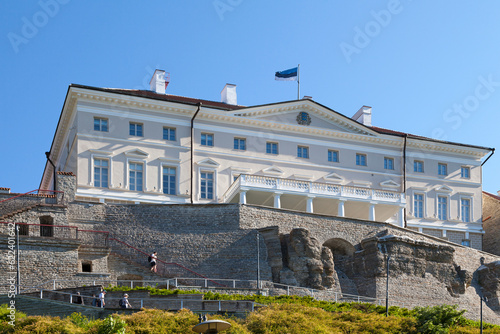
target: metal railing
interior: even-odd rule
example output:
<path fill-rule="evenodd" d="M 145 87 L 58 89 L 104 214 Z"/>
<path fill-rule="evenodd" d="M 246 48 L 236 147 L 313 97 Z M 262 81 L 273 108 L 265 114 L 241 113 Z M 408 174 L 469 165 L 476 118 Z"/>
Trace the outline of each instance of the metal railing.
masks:
<path fill-rule="evenodd" d="M 231 306 L 234 308 L 234 303 L 249 304 L 248 311 L 254 311 L 256 305 L 261 305 L 251 301 L 217 300 L 209 300 L 186 298 L 166 298 L 150 296 L 139 298 L 129 297 L 128 300 L 131 305 L 131 309 L 141 309 L 145 307 L 165 309 L 168 310 L 178 310 L 188 308 L 194 312 L 205 311 L 217 312 L 232 311 Z M 36 295 L 41 299 L 46 299 L 72 303 L 78 305 L 83 305 L 95 308 L 120 308 L 119 301 L 124 297 L 104 297 L 104 305 L 98 306 L 99 297 L 94 295 L 92 296 L 68 292 L 57 291 L 45 289 L 41 289 Z M 199 306 L 198 308 L 193 308 L 193 306 Z M 82 301 L 82 303 L 77 302 Z"/>

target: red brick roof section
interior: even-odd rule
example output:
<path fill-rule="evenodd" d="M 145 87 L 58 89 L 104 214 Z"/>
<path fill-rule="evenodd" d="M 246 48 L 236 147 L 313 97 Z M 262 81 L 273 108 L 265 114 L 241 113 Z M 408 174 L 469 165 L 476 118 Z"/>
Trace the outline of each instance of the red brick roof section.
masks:
<path fill-rule="evenodd" d="M 500 201 L 500 196 L 495 195 L 487 192 L 485 191 L 483 191 L 483 194 L 487 195 L 499 201 Z"/>

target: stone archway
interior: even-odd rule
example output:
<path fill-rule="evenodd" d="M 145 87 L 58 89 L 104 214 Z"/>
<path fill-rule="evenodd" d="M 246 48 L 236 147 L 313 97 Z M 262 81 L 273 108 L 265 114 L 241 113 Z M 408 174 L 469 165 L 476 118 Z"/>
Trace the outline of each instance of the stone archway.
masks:
<path fill-rule="evenodd" d="M 333 238 L 328 240 L 323 243 L 323 247 L 329 248 L 333 255 L 334 268 L 342 293 L 357 295 L 358 293 L 356 285 L 352 279 L 352 278 L 347 276 L 346 272 L 348 272 L 347 267 L 351 264 L 353 260 L 353 256 L 356 250 L 354 246 L 348 241 L 344 239 L 340 238 Z"/>

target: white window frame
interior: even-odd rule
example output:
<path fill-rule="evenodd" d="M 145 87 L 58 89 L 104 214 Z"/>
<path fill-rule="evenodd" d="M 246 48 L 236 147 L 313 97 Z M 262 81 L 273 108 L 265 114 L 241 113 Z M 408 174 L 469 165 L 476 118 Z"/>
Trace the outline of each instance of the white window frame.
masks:
<path fill-rule="evenodd" d="M 247 149 L 247 139 L 243 137 L 234 137 L 233 140 L 233 150 L 236 151 L 246 151 Z M 240 145 L 240 141 L 244 141 L 244 149 L 241 149 L 239 143 Z M 234 141 L 237 140 L 238 140 L 238 148 L 234 148 Z"/>
<path fill-rule="evenodd" d="M 113 175 L 112 170 L 113 164 L 112 153 L 110 152 L 101 151 L 95 150 L 91 150 L 91 155 L 89 163 L 90 178 L 88 184 L 90 186 L 94 187 L 94 159 L 103 159 L 108 160 L 108 166 L 109 164 L 108 171 L 109 172 L 108 179 L 108 188 L 102 188 L 105 189 L 109 189 L 113 188 L 113 181 L 112 177 Z"/>
<path fill-rule="evenodd" d="M 214 133 L 208 132 L 201 132 L 200 135 L 200 145 L 206 147 L 214 147 L 215 145 L 215 137 Z M 208 141 L 206 141 L 206 144 L 203 144 L 202 141 L 202 136 L 204 135 L 208 135 L 212 136 L 212 145 L 208 145 Z"/>
<path fill-rule="evenodd" d="M 451 204 L 451 200 L 450 202 L 451 197 L 449 194 L 443 193 L 436 193 L 435 204 L 435 218 L 439 220 L 443 220 L 439 218 L 439 197 L 445 197 L 446 199 L 447 206 L 446 209 L 446 219 L 443 221 L 450 221 L 451 219 L 450 210 Z"/>
<path fill-rule="evenodd" d="M 471 177 L 471 168 L 468 166 L 461 166 L 460 174 L 461 172 L 460 177 L 463 179 L 470 179 Z M 466 177 L 464 177 L 462 171 L 463 169 L 467 169 L 468 171 L 468 176 Z"/>
<path fill-rule="evenodd" d="M 413 172 L 416 173 L 425 173 L 425 165 L 423 160 L 414 160 L 413 163 Z M 417 163 L 421 164 L 422 170 L 420 171 L 416 170 L 416 168 L 415 168 Z"/>
<path fill-rule="evenodd" d="M 178 132 L 176 127 L 168 126 L 163 126 L 162 131 L 162 139 L 171 142 L 177 142 L 177 136 Z M 168 129 L 169 135 L 170 138 L 170 130 L 174 130 L 175 132 L 175 139 L 173 140 L 169 139 L 165 139 L 164 137 L 164 133 L 165 129 Z M 144 133 L 144 130 L 143 131 Z"/>
<path fill-rule="evenodd" d="M 412 194 L 412 204 L 411 202 L 412 208 L 412 215 L 416 218 L 423 219 L 427 217 L 427 202 L 426 193 L 421 191 L 413 191 Z M 422 217 L 417 217 L 416 214 L 415 199 L 415 195 L 422 195 L 423 206 L 422 213 Z"/>
<path fill-rule="evenodd" d="M 94 116 L 93 119 L 92 127 L 94 131 L 103 132 L 109 132 L 109 118 L 98 116 Z M 102 120 L 106 120 L 107 122 L 107 130 L 103 130 L 99 129 L 100 130 L 95 130 L 95 120 L 97 119 Z M 101 125 L 100 123 L 100 127 L 101 129 Z"/>
<path fill-rule="evenodd" d="M 275 141 L 266 141 L 265 152 L 266 154 L 275 155 L 279 155 L 279 142 Z M 272 145 L 271 148 L 271 152 L 267 152 L 267 145 L 269 144 L 275 144 L 276 146 L 276 153 L 272 153 Z"/>
<path fill-rule="evenodd" d="M 138 137 L 145 137 L 145 129 L 144 124 L 140 122 L 130 121 L 129 123 L 129 127 L 128 132 L 129 136 Z M 132 134 L 130 134 L 130 127 L 131 125 L 135 125 L 136 126 L 135 131 L 136 134 L 137 132 L 137 127 L 139 124 L 142 128 L 142 135 Z"/>
<path fill-rule="evenodd" d="M 327 155 L 327 160 L 328 162 L 339 163 L 340 161 L 340 152 L 339 150 L 329 149 L 328 148 Z M 333 157 L 333 153 L 336 153 L 337 157 L 337 160 L 329 160 L 330 152 L 332 152 L 332 159 Z"/>
<path fill-rule="evenodd" d="M 160 160 L 158 175 L 159 184 L 158 191 L 162 194 L 166 196 L 173 196 L 175 195 L 167 194 L 163 193 L 163 167 L 168 167 L 177 169 L 176 170 L 176 196 L 181 195 L 179 187 L 180 183 L 179 181 L 180 177 L 180 160 L 176 159 L 171 159 L 159 158 Z"/>
<path fill-rule="evenodd" d="M 473 211 L 473 196 L 468 194 L 461 194 L 459 195 L 458 212 L 458 220 L 465 223 L 471 223 L 474 221 L 473 216 L 474 218 Z M 462 214 L 462 199 L 469 200 L 469 222 L 465 222 L 463 219 Z"/>
<path fill-rule="evenodd" d="M 213 168 L 203 167 L 199 167 L 198 170 L 198 192 L 197 197 L 199 201 L 203 201 L 210 202 L 214 201 L 217 202 L 218 200 L 217 188 L 218 182 L 218 176 L 217 169 Z M 205 198 L 201 198 L 201 173 L 213 173 L 213 198 L 211 199 Z"/>
<path fill-rule="evenodd" d="M 309 159 L 310 155 L 309 150 L 309 146 L 299 145 L 297 145 L 297 158 L 305 159 Z M 307 155 L 307 157 L 304 157 L 303 155 L 304 151 Z M 301 153 L 300 154 L 303 156 L 299 156 L 299 151 L 299 149 Z"/>
<path fill-rule="evenodd" d="M 448 165 L 445 163 L 438 163 L 438 176 L 439 176 L 443 177 L 448 175 Z M 442 165 L 444 168 L 444 172 L 446 173 L 442 174 L 441 173 L 441 169 Z"/>
<path fill-rule="evenodd" d="M 361 153 L 356 153 L 355 161 L 355 165 L 358 166 L 360 166 L 367 167 L 368 163 L 368 161 L 367 154 Z M 358 156 L 360 157 L 364 157 L 364 164 L 358 164 Z"/>
<path fill-rule="evenodd" d="M 134 158 L 127 158 L 126 163 L 125 185 L 125 189 L 129 190 L 129 191 L 144 192 L 148 191 L 147 188 L 147 165 L 146 160 Z M 142 191 L 134 190 L 130 190 L 130 186 L 129 180 L 130 176 L 129 177 L 130 167 L 130 163 L 141 163 L 143 166 L 143 174 Z"/>
<path fill-rule="evenodd" d="M 384 169 L 387 170 L 394 170 L 395 168 L 395 159 L 390 157 L 384 157 Z M 391 161 L 392 165 L 392 168 L 386 168 L 386 160 Z"/>

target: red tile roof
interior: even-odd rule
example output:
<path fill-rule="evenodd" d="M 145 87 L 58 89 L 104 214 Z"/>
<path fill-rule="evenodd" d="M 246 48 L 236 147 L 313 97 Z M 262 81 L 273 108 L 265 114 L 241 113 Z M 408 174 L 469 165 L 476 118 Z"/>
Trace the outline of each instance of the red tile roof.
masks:
<path fill-rule="evenodd" d="M 500 196 L 495 195 L 485 191 L 483 191 L 483 194 L 487 195 L 495 199 L 500 201 Z"/>

